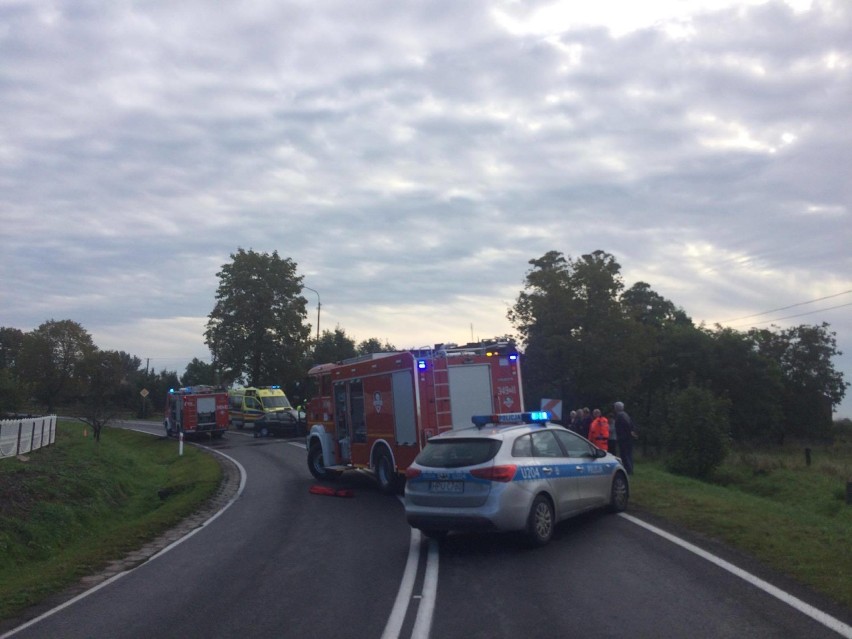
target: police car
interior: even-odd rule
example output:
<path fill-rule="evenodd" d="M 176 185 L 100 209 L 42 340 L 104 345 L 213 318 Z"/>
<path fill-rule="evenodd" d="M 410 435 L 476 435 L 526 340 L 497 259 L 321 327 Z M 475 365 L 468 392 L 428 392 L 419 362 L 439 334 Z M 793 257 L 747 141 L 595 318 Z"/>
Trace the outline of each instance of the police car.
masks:
<path fill-rule="evenodd" d="M 629 480 L 621 461 L 577 434 L 550 422 L 547 412 L 473 416 L 473 427 L 448 431 L 430 439 L 406 472 L 405 511 L 408 523 L 430 537 L 441 538 L 451 531 L 523 531 L 532 545 L 544 545 L 551 539 L 556 522 L 592 509 L 605 507 L 616 513 L 626 508 L 629 495 Z"/>

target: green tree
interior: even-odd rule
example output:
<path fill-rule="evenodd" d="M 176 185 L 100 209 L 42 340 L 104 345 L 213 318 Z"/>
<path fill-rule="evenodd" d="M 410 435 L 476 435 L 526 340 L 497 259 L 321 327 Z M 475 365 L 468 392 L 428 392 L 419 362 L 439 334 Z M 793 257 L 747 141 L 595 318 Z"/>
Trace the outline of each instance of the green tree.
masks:
<path fill-rule="evenodd" d="M 93 349 L 86 354 L 78 365 L 77 373 L 81 396 L 81 410 L 80 419 L 92 427 L 94 441 L 99 442 L 104 427 L 119 415 L 130 393 L 130 385 L 126 376 L 128 363 L 125 353 Z"/>
<path fill-rule="evenodd" d="M 0 327 L 0 370 L 4 369 L 15 370 L 25 336 L 24 332 L 16 328 L 6 327 Z"/>
<path fill-rule="evenodd" d="M 784 423 L 784 433 L 802 436 L 826 436 L 830 432 L 832 409 L 842 401 L 849 385 L 834 367 L 832 360 L 843 353 L 837 349 L 835 333 L 829 331 L 827 322 L 820 325 L 802 325 L 782 330 L 773 326 L 771 330 L 751 330 L 749 335 L 759 352 L 779 365 L 783 388 L 780 400 Z"/>
<path fill-rule="evenodd" d="M 356 349 L 358 355 L 365 355 L 374 353 L 395 352 L 399 350 L 387 340 L 383 342 L 378 338 L 373 337 L 362 341 L 358 345 Z"/>
<path fill-rule="evenodd" d="M 204 362 L 194 357 L 187 365 L 184 373 L 181 378 L 181 381 L 184 386 L 205 385 L 216 385 L 216 381 L 215 370 L 213 364 Z"/>
<path fill-rule="evenodd" d="M 30 333 L 25 334 L 20 353 L 18 365 L 21 379 L 32 388 L 36 400 L 46 407 L 48 413 L 54 412 L 57 402 L 77 394 L 77 375 L 78 369 L 84 358 L 95 349 L 91 336 L 81 325 L 70 320 L 49 320 Z"/>
<path fill-rule="evenodd" d="M 324 330 L 316 344 L 313 354 L 312 361 L 314 365 L 339 362 L 343 360 L 355 357 L 359 354 L 356 348 L 355 341 L 346 334 L 345 330 L 338 326 L 332 331 Z"/>
<path fill-rule="evenodd" d="M 603 406 L 612 402 L 615 397 L 625 397 L 638 382 L 641 357 L 641 337 L 618 301 L 618 296 L 623 287 L 620 266 L 610 254 L 599 250 L 573 261 L 554 250 L 530 262 L 533 267 L 527 274 L 525 286 L 507 317 L 518 332 L 525 347 L 525 375 L 528 403 L 533 406 L 542 397 L 561 397 L 569 407 L 581 404 Z"/>
<path fill-rule="evenodd" d="M 295 262 L 288 258 L 283 260 L 276 251 L 270 254 L 240 249 L 231 256 L 232 262 L 224 265 L 218 274 L 219 282 L 214 309 L 209 315 L 205 333 L 205 341 L 224 380 L 228 382 L 246 378 L 250 385 L 284 384 L 302 379 L 304 375 L 304 359 L 308 349 L 311 326 L 305 324 L 307 300 L 299 294 L 302 290 L 301 277 L 297 275 Z"/>
<path fill-rule="evenodd" d="M 727 453 L 728 439 L 728 412 L 730 408 L 729 401 L 715 397 L 711 391 L 693 385 L 681 391 L 675 392 L 670 399 L 670 414 L 666 430 L 667 467 L 673 472 L 704 479 L 723 461 Z"/>

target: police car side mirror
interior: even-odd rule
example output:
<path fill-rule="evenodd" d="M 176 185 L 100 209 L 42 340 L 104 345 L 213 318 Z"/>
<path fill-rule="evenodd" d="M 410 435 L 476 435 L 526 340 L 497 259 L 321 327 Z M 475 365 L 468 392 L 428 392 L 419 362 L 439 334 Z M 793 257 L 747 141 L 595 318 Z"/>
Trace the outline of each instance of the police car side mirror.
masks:
<path fill-rule="evenodd" d="M 595 448 L 595 454 L 596 458 L 601 458 L 606 456 L 608 452 L 604 450 L 599 448 Z"/>

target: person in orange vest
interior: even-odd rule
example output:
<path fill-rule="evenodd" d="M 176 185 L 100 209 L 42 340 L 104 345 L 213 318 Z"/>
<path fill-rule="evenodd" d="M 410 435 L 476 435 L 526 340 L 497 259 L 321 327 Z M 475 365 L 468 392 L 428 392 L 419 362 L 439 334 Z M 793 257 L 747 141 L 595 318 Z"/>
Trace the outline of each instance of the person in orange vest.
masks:
<path fill-rule="evenodd" d="M 601 415 L 600 409 L 594 409 L 593 414 L 593 418 L 589 430 L 589 440 L 599 448 L 603 450 L 608 450 L 609 428 L 609 423 L 607 419 Z"/>

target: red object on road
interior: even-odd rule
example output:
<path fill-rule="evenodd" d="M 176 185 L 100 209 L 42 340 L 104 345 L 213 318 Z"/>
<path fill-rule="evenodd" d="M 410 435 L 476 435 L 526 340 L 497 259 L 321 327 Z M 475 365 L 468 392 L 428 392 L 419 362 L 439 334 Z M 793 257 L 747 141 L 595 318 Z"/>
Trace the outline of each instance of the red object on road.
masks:
<path fill-rule="evenodd" d="M 314 485 L 310 487 L 309 491 L 313 494 L 342 497 L 354 497 L 354 491 L 351 489 L 337 489 L 337 490 L 324 486 Z"/>

